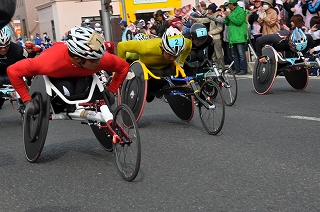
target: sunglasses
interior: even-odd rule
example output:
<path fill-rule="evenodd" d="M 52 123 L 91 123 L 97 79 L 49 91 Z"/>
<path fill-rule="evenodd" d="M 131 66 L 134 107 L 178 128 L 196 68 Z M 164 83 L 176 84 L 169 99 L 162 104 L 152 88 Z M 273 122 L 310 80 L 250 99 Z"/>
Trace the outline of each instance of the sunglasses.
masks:
<path fill-rule="evenodd" d="M 91 63 L 98 63 L 100 60 L 101 59 L 85 59 Z"/>
<path fill-rule="evenodd" d="M 2 48 L 8 48 L 10 44 L 10 41 L 9 43 L 4 45 L 0 46 L 0 50 Z"/>

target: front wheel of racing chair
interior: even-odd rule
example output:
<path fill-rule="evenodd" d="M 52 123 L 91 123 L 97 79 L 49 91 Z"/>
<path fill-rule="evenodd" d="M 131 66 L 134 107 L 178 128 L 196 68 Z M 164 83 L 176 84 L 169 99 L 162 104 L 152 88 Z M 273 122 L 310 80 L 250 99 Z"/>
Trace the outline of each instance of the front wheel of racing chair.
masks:
<path fill-rule="evenodd" d="M 26 113 L 24 114 L 23 131 L 23 140 L 25 148 L 25 152 L 28 162 L 35 162 L 41 154 L 45 141 L 47 135 L 49 123 L 50 109 L 50 97 L 46 91 L 46 86 L 45 82 L 44 77 L 39 75 L 40 76 L 36 76 L 32 82 L 29 92 L 32 97 L 38 100 L 40 108 L 40 113 L 35 115 L 31 116 Z"/>
<path fill-rule="evenodd" d="M 209 108 L 207 108 L 199 101 L 198 105 L 200 118 L 203 126 L 208 133 L 212 135 L 214 135 L 218 134 L 221 130 L 223 126 L 225 117 L 225 103 L 219 87 L 215 82 L 211 80 L 206 80 L 202 85 L 200 89 L 200 98 L 209 104 Z"/>

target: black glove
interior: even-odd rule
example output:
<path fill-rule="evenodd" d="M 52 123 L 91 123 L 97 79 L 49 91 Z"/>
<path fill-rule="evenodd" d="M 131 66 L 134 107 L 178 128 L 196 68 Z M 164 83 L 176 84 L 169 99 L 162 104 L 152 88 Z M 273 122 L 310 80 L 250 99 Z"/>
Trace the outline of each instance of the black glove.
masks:
<path fill-rule="evenodd" d="M 24 103 L 25 105 L 25 113 L 27 113 L 27 115 L 31 115 L 29 116 L 39 114 L 40 110 L 40 106 L 38 100 L 36 99 L 32 99 Z"/>
<path fill-rule="evenodd" d="M 115 103 L 115 99 L 114 95 L 111 91 L 107 90 L 105 91 L 106 95 L 106 96 L 108 100 L 108 102 L 110 105 L 111 106 Z"/>

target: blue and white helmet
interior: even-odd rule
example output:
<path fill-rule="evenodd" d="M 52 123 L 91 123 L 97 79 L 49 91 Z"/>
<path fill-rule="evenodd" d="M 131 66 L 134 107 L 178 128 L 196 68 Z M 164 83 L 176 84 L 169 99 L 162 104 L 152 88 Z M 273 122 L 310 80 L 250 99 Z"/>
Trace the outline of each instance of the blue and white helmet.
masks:
<path fill-rule="evenodd" d="M 300 51 L 304 50 L 307 46 L 307 37 L 303 31 L 299 28 L 295 28 L 292 33 L 289 39 L 289 45 L 292 50 L 296 51 Z"/>
<path fill-rule="evenodd" d="M 73 27 L 68 33 L 68 38 L 67 43 L 66 41 L 69 51 L 73 54 L 86 59 L 98 59 L 102 57 L 106 51 L 104 40 L 99 33 L 98 33 L 94 30 L 88 27 Z"/>
<path fill-rule="evenodd" d="M 11 36 L 11 32 L 8 26 L 3 27 L 0 31 L 0 44 L 6 44 L 9 40 L 10 42 Z"/>
<path fill-rule="evenodd" d="M 180 55 L 180 54 L 184 49 L 185 45 L 185 41 L 184 37 L 179 30 L 170 26 L 163 35 L 161 44 L 164 51 L 171 55 L 176 56 Z"/>

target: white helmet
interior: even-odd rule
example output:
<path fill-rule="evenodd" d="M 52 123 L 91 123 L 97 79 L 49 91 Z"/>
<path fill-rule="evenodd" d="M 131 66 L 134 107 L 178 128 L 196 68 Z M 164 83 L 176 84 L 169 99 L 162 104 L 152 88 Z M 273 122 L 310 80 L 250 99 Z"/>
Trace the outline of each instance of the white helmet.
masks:
<path fill-rule="evenodd" d="M 106 48 L 104 43 L 104 39 L 94 30 L 88 27 L 73 27 L 68 33 L 68 38 L 67 43 L 69 51 L 74 54 L 80 57 L 87 59 L 98 59 L 102 57 L 106 51 Z"/>
<path fill-rule="evenodd" d="M 7 26 L 3 27 L 0 31 L 0 44 L 6 44 L 9 40 L 10 42 L 11 37 L 11 33 L 9 28 L 10 27 Z"/>
<path fill-rule="evenodd" d="M 144 40 L 149 40 L 150 38 L 148 34 L 144 33 L 140 33 L 136 34 L 135 38 L 137 39 L 135 40 L 141 40 L 139 41 Z"/>
<path fill-rule="evenodd" d="M 177 56 L 183 51 L 185 46 L 185 42 L 184 37 L 179 30 L 170 26 L 163 35 L 161 44 L 164 51 L 170 54 L 170 55 Z"/>

